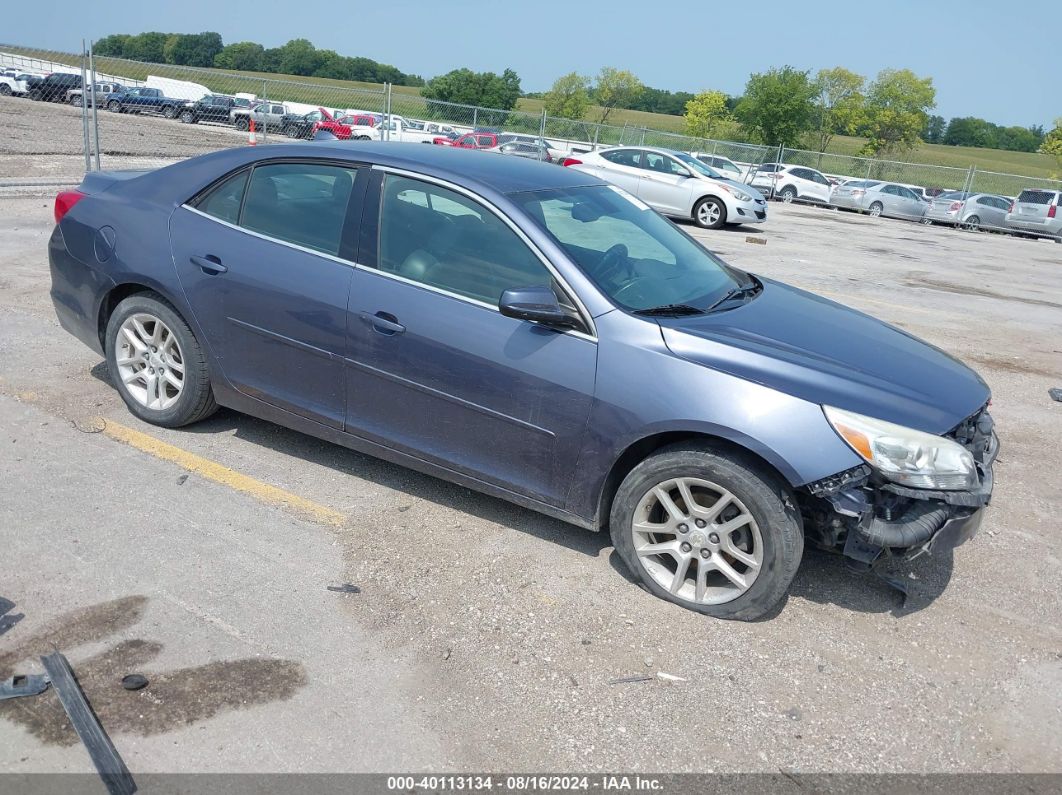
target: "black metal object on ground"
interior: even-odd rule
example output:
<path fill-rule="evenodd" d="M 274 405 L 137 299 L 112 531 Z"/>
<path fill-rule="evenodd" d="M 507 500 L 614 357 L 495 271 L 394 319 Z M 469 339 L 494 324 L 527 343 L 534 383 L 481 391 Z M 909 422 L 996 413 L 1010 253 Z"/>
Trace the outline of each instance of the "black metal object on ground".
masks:
<path fill-rule="evenodd" d="M 8 679 L 0 682 L 0 700 L 4 700 L 26 696 L 38 695 L 46 690 L 50 683 L 49 676 L 38 674 L 36 675 L 14 675 Z"/>
<path fill-rule="evenodd" d="M 88 702 L 65 656 L 57 651 L 40 659 L 75 730 L 85 746 L 110 795 L 131 795 L 138 789 L 130 773 Z"/>

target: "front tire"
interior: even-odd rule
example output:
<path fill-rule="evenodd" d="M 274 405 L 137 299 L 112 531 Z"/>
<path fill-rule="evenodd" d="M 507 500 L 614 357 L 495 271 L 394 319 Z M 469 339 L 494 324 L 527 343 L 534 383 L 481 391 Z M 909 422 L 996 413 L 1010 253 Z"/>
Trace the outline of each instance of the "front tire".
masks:
<path fill-rule="evenodd" d="M 115 113 L 121 112 L 121 103 L 115 100 L 107 103 L 107 108 L 110 112 Z"/>
<path fill-rule="evenodd" d="M 196 121 L 194 113 L 186 110 L 180 113 L 179 118 L 179 122 L 187 124 L 192 124 Z"/>
<path fill-rule="evenodd" d="M 694 208 L 693 215 L 693 220 L 697 226 L 707 229 L 720 229 L 727 221 L 727 212 L 725 204 L 719 199 L 715 197 L 706 197 L 698 201 Z"/>
<path fill-rule="evenodd" d="M 11 96 L 13 90 L 5 83 L 0 84 L 0 95 L 7 96 Z"/>
<path fill-rule="evenodd" d="M 133 295 L 120 302 L 109 319 L 106 331 L 106 359 L 111 379 L 130 411 L 144 421 L 165 427 L 176 428 L 204 419 L 217 409 L 210 384 L 205 354 L 188 325 L 172 306 L 156 294 L 148 292 Z"/>
<path fill-rule="evenodd" d="M 237 130 L 244 132 L 249 131 L 249 118 L 242 116 L 237 116 L 234 123 Z"/>
<path fill-rule="evenodd" d="M 176 114 L 176 108 L 172 106 L 164 106 L 161 111 L 162 116 L 167 119 L 173 119 Z"/>
<path fill-rule="evenodd" d="M 610 515 L 610 532 L 617 553 L 650 593 L 693 611 L 720 618 L 751 621 L 766 615 L 785 596 L 804 552 L 801 519 L 785 484 L 754 461 L 707 444 L 682 443 L 664 448 L 635 467 L 624 480 L 616 494 Z"/>

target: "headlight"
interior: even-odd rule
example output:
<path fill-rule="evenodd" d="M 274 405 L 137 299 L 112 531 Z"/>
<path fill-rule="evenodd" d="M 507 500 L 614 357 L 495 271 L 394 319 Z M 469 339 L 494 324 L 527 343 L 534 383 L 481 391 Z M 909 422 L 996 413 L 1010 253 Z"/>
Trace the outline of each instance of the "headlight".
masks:
<path fill-rule="evenodd" d="M 752 201 L 752 196 L 737 189 L 722 184 L 721 187 L 729 193 L 736 199 L 740 201 Z"/>
<path fill-rule="evenodd" d="M 976 487 L 978 480 L 974 459 L 968 450 L 952 440 L 828 406 L 823 406 L 827 420 L 846 443 L 887 479 L 910 487 L 943 490 L 960 490 Z"/>

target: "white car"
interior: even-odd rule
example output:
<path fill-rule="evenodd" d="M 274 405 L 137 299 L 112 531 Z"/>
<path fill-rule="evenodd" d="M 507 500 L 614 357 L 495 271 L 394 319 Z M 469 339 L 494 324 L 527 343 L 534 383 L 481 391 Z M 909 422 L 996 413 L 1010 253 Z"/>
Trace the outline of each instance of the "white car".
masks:
<path fill-rule="evenodd" d="M 767 163 L 760 166 L 754 173 L 751 185 L 768 194 L 773 191 L 774 196 L 787 203 L 796 200 L 829 203 L 834 184 L 821 172 L 807 167 L 773 163 Z"/>
<path fill-rule="evenodd" d="M 672 150 L 646 147 L 615 147 L 567 158 L 563 164 L 603 179 L 623 189 L 663 215 L 691 220 L 702 228 L 717 229 L 726 224 L 763 223 L 767 216 L 767 204 L 761 194 L 753 188 L 726 178 L 689 154 Z"/>
<path fill-rule="evenodd" d="M 691 155 L 707 165 L 711 168 L 727 178 L 739 182 L 743 182 L 747 175 L 747 170 L 739 166 L 733 161 L 723 156 L 697 152 L 692 152 Z"/>
<path fill-rule="evenodd" d="M 16 75 L 5 74 L 0 76 L 0 95 L 9 96 L 20 96 L 25 95 L 28 91 L 27 81 L 18 79 Z"/>

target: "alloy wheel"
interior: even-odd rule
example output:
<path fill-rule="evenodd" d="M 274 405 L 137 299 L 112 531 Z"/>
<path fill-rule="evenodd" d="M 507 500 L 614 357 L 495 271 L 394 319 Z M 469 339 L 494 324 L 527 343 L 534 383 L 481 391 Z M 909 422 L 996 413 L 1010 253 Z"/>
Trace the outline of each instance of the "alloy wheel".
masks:
<path fill-rule="evenodd" d="M 717 223 L 721 215 L 721 209 L 718 203 L 713 201 L 707 201 L 701 203 L 698 209 L 698 222 L 704 226 L 709 226 Z"/>
<path fill-rule="evenodd" d="M 161 411 L 172 407 L 181 396 L 184 385 L 185 367 L 183 354 L 175 336 L 169 327 L 153 314 L 138 313 L 130 316 L 120 326 L 115 345 L 115 355 L 119 376 L 126 390 L 138 403 L 149 409 Z"/>
<path fill-rule="evenodd" d="M 968 231 L 977 231 L 980 226 L 980 221 L 979 217 L 975 215 L 968 218 L 963 222 L 963 228 Z"/>
<path fill-rule="evenodd" d="M 743 503 L 726 488 L 701 478 L 681 477 L 659 483 L 642 497 L 635 510 L 631 530 L 633 543 L 640 565 L 657 584 L 679 599 L 697 604 L 720 604 L 732 601 L 747 592 L 759 575 L 763 561 L 763 540 L 757 523 Z"/>
<path fill-rule="evenodd" d="M 880 204 L 874 203 L 869 209 L 869 214 L 873 217 L 879 217 L 882 213 L 883 208 Z"/>

